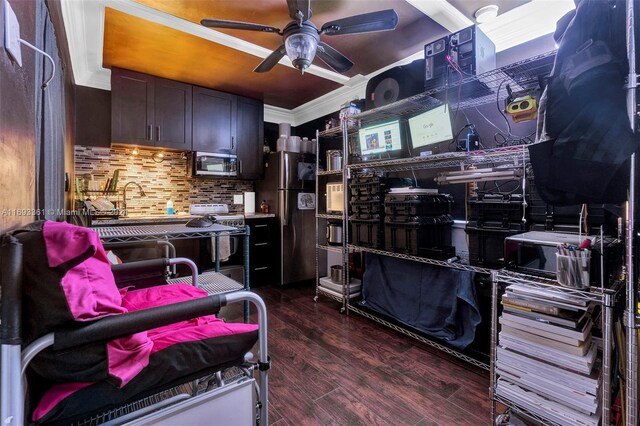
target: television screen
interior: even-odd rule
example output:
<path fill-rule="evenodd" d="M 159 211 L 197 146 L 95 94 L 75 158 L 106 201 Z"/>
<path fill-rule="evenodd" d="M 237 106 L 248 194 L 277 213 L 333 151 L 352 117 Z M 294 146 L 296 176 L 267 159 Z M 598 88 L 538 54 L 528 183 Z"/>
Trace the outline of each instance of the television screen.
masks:
<path fill-rule="evenodd" d="M 398 151 L 402 149 L 400 125 L 399 121 L 392 121 L 359 129 L 359 140 L 362 156 L 366 156 L 376 154 L 388 153 L 392 151 Z"/>
<path fill-rule="evenodd" d="M 413 149 L 419 148 L 445 141 L 453 140 L 453 134 L 452 123 L 449 106 L 445 104 L 413 117 L 408 120 L 411 139 L 411 145 Z"/>

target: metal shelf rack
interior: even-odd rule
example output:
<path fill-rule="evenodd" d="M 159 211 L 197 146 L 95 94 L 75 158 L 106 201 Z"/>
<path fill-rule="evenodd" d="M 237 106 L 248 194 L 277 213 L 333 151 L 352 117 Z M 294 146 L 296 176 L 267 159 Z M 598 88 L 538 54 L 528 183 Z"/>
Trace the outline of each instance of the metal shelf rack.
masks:
<path fill-rule="evenodd" d="M 621 282 L 614 283 L 611 288 L 595 287 L 585 290 L 576 289 L 560 286 L 556 280 L 505 270 L 496 270 L 491 273 L 492 289 L 491 350 L 491 384 L 490 388 L 492 404 L 492 419 L 496 419 L 496 401 L 515 411 L 544 424 L 555 424 L 548 419 L 496 394 L 497 387 L 496 368 L 498 337 L 498 310 L 499 286 L 518 284 L 545 290 L 560 296 L 568 296 L 573 299 L 600 304 L 603 312 L 601 318 L 602 341 L 601 394 L 602 401 L 601 412 L 601 419 L 608 419 L 610 415 L 611 401 L 611 379 L 613 372 L 612 367 L 613 311 L 617 297 L 621 295 L 623 286 Z"/>
<path fill-rule="evenodd" d="M 412 338 L 425 344 L 464 361 L 470 364 L 489 371 L 489 365 L 485 363 L 442 344 L 441 344 L 434 340 L 425 337 L 409 329 L 395 324 L 369 312 L 353 304 L 348 304 L 348 311 L 354 312 L 376 322 Z"/>
<path fill-rule="evenodd" d="M 394 172 L 433 169 L 441 169 L 453 167 L 498 163 L 514 163 L 520 166 L 529 159 L 527 145 L 512 146 L 467 152 L 456 152 L 437 154 L 429 156 L 377 161 L 348 165 L 347 168 L 351 171 L 377 170 L 389 172 Z"/>
<path fill-rule="evenodd" d="M 397 258 L 439 266 L 450 268 L 487 274 L 489 274 L 493 271 L 492 269 L 473 266 L 460 262 L 449 262 L 415 256 L 407 254 L 393 252 L 348 244 L 348 248 L 357 251 L 366 252 L 374 254 Z"/>
<path fill-rule="evenodd" d="M 345 173 L 346 160 L 348 149 L 348 139 L 347 135 L 349 131 L 348 120 L 344 120 L 341 126 L 316 133 L 316 153 L 316 199 L 320 200 L 320 181 L 322 177 L 340 177 L 343 185 L 343 213 L 338 215 L 319 211 L 319 201 L 316 202 L 315 229 L 316 236 L 315 281 L 316 292 L 313 301 L 317 301 L 320 295 L 342 303 L 342 312 L 346 312 L 349 298 L 349 286 L 343 283 L 349 283 L 348 258 L 348 250 L 345 244 L 334 246 L 322 241 L 320 235 L 320 226 L 326 227 L 328 220 L 342 220 L 342 242 L 347 241 L 348 230 L 347 215 L 348 198 L 347 183 L 347 173 Z M 342 274 L 342 297 L 336 296 L 337 292 L 325 289 L 320 284 L 321 252 L 338 253 L 342 256 L 340 263 L 343 267 Z M 320 164 L 321 142 L 324 140 L 342 138 L 343 166 L 341 170 L 332 170 L 320 171 Z"/>
<path fill-rule="evenodd" d="M 450 103 L 457 102 L 457 108 L 464 109 L 488 103 L 507 96 L 506 89 L 503 94 L 500 90 L 507 82 L 515 90 L 521 90 L 538 85 L 538 76 L 548 74 L 551 70 L 555 56 L 555 51 L 524 60 L 476 77 L 471 77 L 382 107 L 357 114 L 344 121 L 340 129 L 334 128 L 317 133 L 318 142 L 322 138 L 335 138 L 342 134 L 344 166 L 342 176 L 345 193 L 345 212 L 348 208 L 347 191 L 349 180 L 352 175 L 369 171 L 400 172 L 412 172 L 417 170 L 458 168 L 472 165 L 491 164 L 509 164 L 524 168 L 528 158 L 527 146 L 511 146 L 472 152 L 445 153 L 424 157 L 384 160 L 349 164 L 349 146 L 360 125 L 394 117 L 407 117 L 413 114 L 427 110 L 446 102 Z M 348 244 L 348 219 L 346 213 L 343 218 L 343 239 L 345 243 L 341 249 L 344 262 L 345 282 L 348 282 L 349 269 L 347 263 L 349 252 L 358 251 L 399 258 L 438 266 L 487 274 L 491 273 L 492 269 L 468 265 L 464 262 L 447 262 Z M 346 298 L 347 286 L 343 286 L 344 292 L 344 311 L 357 313 L 479 367 L 489 369 L 487 364 L 451 348 L 416 333 L 409 328 L 402 327 L 364 310 L 353 304 Z M 341 174 L 341 172 L 319 172 L 317 176 Z M 334 250 L 334 248 L 317 244 L 320 250 Z M 348 126 L 347 122 L 355 122 L 359 126 Z M 317 212 L 317 217 L 327 218 L 321 214 Z"/>
<path fill-rule="evenodd" d="M 470 76 L 460 80 L 456 79 L 443 86 L 406 98 L 385 106 L 363 112 L 352 117 L 355 120 L 359 120 L 361 124 L 414 114 L 425 111 L 445 103 L 456 104 L 457 108 L 464 109 L 480 106 L 492 102 L 496 102 L 496 97 L 501 101 L 507 97 L 507 91 L 496 93 L 508 84 L 516 91 L 523 90 L 538 86 L 538 75 L 548 75 L 551 71 L 555 57 L 555 50 L 493 70 L 478 76 Z"/>

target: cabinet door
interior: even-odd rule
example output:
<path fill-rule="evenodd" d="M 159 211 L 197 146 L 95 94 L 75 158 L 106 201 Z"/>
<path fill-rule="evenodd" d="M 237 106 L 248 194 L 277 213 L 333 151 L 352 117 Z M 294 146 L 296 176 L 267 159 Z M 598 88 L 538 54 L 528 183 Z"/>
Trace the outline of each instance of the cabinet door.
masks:
<path fill-rule="evenodd" d="M 236 153 L 236 142 L 235 144 L 237 96 L 199 87 L 193 87 L 193 151 Z"/>
<path fill-rule="evenodd" d="M 111 113 L 112 117 L 111 128 L 111 142 L 120 143 L 146 145 L 154 145 L 153 133 L 154 115 L 153 107 L 154 89 L 154 77 L 131 71 L 113 68 L 111 79 L 112 86 L 111 99 Z"/>
<path fill-rule="evenodd" d="M 190 151 L 192 148 L 192 86 L 190 85 L 166 79 L 156 78 L 154 89 L 154 137 L 155 145 L 161 147 L 181 149 Z"/>
<path fill-rule="evenodd" d="M 250 226 L 250 281 L 252 286 L 260 287 L 258 286 L 278 283 L 280 278 L 279 265 L 279 243 L 277 223 L 276 218 L 261 218 L 259 219 L 248 219 L 246 223 Z"/>
<path fill-rule="evenodd" d="M 263 119 L 264 107 L 262 102 L 251 99 L 239 97 L 237 107 L 237 153 L 239 165 L 239 177 L 243 179 L 260 179 L 263 172 L 263 142 L 264 126 Z"/>

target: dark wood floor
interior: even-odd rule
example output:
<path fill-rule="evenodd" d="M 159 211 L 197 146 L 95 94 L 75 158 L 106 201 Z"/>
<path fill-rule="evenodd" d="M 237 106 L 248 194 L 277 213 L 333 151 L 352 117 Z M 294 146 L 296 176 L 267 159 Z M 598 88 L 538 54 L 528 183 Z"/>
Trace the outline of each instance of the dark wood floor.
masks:
<path fill-rule="evenodd" d="M 272 360 L 272 368 L 269 375 L 270 397 L 270 424 L 281 426 L 316 425 L 490 425 L 489 378 L 488 372 L 474 367 L 353 313 L 348 316 L 339 313 L 337 303 L 321 296 L 317 303 L 313 301 L 314 289 L 309 286 L 297 288 L 261 288 L 254 290 L 265 299 L 268 310 L 269 349 Z M 233 309 L 226 315 L 241 321 L 239 310 Z"/>

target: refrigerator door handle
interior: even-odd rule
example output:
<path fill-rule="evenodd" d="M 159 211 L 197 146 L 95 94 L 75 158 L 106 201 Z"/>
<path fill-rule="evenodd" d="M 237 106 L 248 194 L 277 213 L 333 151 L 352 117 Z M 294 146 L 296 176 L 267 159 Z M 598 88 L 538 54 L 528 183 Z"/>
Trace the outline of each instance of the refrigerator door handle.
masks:
<path fill-rule="evenodd" d="M 281 218 L 281 223 L 284 227 L 288 225 L 288 219 L 287 200 L 287 196 L 286 192 L 281 194 L 280 193 L 279 202 L 280 203 L 279 210 Z"/>

